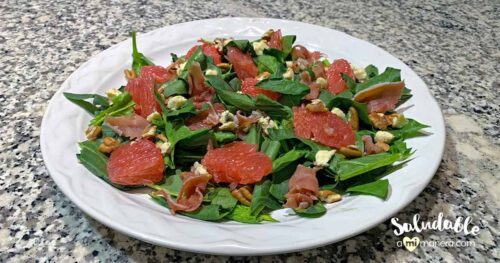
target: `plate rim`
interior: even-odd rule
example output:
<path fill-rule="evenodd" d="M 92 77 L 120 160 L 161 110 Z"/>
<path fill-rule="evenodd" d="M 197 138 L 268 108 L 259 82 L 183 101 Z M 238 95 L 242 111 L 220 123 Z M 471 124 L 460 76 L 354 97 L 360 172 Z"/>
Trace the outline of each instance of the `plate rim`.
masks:
<path fill-rule="evenodd" d="M 211 251 L 209 247 L 192 247 L 168 240 L 159 241 L 148 237 L 136 231 L 103 216 L 95 216 L 99 214 L 93 208 L 82 203 L 81 200 L 60 185 L 53 175 L 55 172 L 48 163 L 46 156 L 48 156 L 47 150 L 45 146 L 47 138 L 46 133 L 47 120 L 49 113 L 53 107 L 56 96 L 62 96 L 63 88 L 68 85 L 70 80 L 80 68 L 91 62 L 97 57 L 130 40 L 130 37 L 125 40 L 115 44 L 91 57 L 83 63 L 68 76 L 51 98 L 45 111 L 41 122 L 39 139 L 43 162 L 49 174 L 58 187 L 61 192 L 86 214 L 102 224 L 123 234 L 152 244 L 190 252 L 218 255 L 244 255 L 248 256 L 276 254 L 301 251 L 318 247 L 341 241 L 364 232 L 376 226 L 390 218 L 414 201 L 428 185 L 436 173 L 441 163 L 445 148 L 446 138 L 445 122 L 441 107 L 426 84 L 414 70 L 407 66 L 423 84 L 431 102 L 439 109 L 438 119 L 442 133 L 436 135 L 441 143 L 439 146 L 439 160 L 436 160 L 432 167 L 433 175 L 425 178 L 423 185 L 419 191 L 414 193 L 390 213 L 385 213 L 381 219 L 375 221 L 368 226 L 361 227 L 349 234 L 341 237 L 320 239 L 313 242 L 296 244 L 285 247 L 253 250 L 252 248 L 236 246 L 227 250 Z M 140 38 L 146 37 L 151 34 L 169 27 L 185 25 L 195 22 L 206 22 L 235 19 L 239 20 L 258 21 L 262 20 L 271 21 L 277 21 L 318 27 L 335 31 L 364 44 L 374 47 L 406 65 L 403 61 L 386 51 L 380 47 L 365 40 L 354 37 L 344 32 L 332 28 L 303 22 L 290 20 L 260 17 L 224 17 L 220 18 L 215 18 L 189 21 L 181 23 L 164 26 L 141 34 Z"/>

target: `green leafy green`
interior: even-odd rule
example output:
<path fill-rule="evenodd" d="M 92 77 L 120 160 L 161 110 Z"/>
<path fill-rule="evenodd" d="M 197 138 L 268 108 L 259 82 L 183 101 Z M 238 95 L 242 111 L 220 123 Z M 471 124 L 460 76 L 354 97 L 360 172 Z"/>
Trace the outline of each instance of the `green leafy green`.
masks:
<path fill-rule="evenodd" d="M 282 201 L 282 203 L 285 199 L 285 195 L 288 193 L 289 189 L 288 184 L 289 180 L 288 179 L 277 183 L 273 182 L 270 188 L 270 192 L 273 197 L 275 197 L 278 201 Z"/>
<path fill-rule="evenodd" d="M 215 189 L 215 192 L 212 199 L 211 204 L 215 205 L 219 205 L 222 209 L 230 210 L 234 208 L 238 202 L 238 200 L 234 198 L 228 188 L 227 188 L 220 187 Z"/>
<path fill-rule="evenodd" d="M 386 199 L 387 197 L 389 186 L 389 181 L 386 179 L 382 179 L 376 181 L 360 185 L 353 186 L 353 187 L 348 187 L 347 192 L 357 193 L 376 196 L 382 199 Z"/>
<path fill-rule="evenodd" d="M 356 93 L 361 91 L 372 86 L 380 83 L 391 82 L 396 82 L 401 81 L 400 70 L 395 68 L 387 67 L 385 71 L 381 74 L 370 78 L 364 82 L 356 85 Z"/>
<path fill-rule="evenodd" d="M 249 52 L 253 54 L 255 53 L 251 44 L 250 41 L 246 40 L 232 40 L 224 46 L 223 51 L 225 53 L 227 53 L 227 47 L 232 46 L 236 47 L 240 50 L 245 53 L 247 53 Z"/>
<path fill-rule="evenodd" d="M 208 75 L 205 77 L 208 84 L 210 86 L 217 90 L 235 91 L 228 83 L 218 76 Z"/>
<path fill-rule="evenodd" d="M 90 114 L 93 115 L 97 114 L 99 111 L 109 107 L 108 99 L 106 97 L 96 94 L 77 94 L 65 92 L 62 94 L 69 100 L 82 108 Z M 92 99 L 92 103 L 87 101 L 85 101 L 89 99 Z"/>
<path fill-rule="evenodd" d="M 167 176 L 163 183 L 162 184 L 154 185 L 149 186 L 156 190 L 160 190 L 162 189 L 167 190 L 168 193 L 173 196 L 178 196 L 178 195 L 183 183 L 182 179 L 180 176 L 181 171 L 180 170 L 176 170 L 174 174 Z"/>
<path fill-rule="evenodd" d="M 135 104 L 131 96 L 128 92 L 124 92 L 112 98 L 111 106 L 104 110 L 99 112 L 90 122 L 91 125 L 97 126 L 103 123 L 106 116 L 112 116 L 127 115 L 133 113 L 133 108 Z"/>
<path fill-rule="evenodd" d="M 262 152 L 263 152 L 272 160 L 274 160 L 277 156 L 279 152 L 281 145 L 282 144 L 278 141 L 274 141 L 267 138 L 265 138 L 260 148 Z"/>
<path fill-rule="evenodd" d="M 280 209 L 281 205 L 271 195 L 269 191 L 270 189 L 271 183 L 270 179 L 255 185 L 254 188 L 253 195 L 250 208 L 251 208 L 251 215 L 259 215 L 264 208 L 268 208 L 272 210 Z"/>
<path fill-rule="evenodd" d="M 256 108 L 263 111 L 269 116 L 273 119 L 278 120 L 291 118 L 293 114 L 291 109 L 289 107 L 279 103 L 260 93 L 255 101 L 255 108 Z"/>
<path fill-rule="evenodd" d="M 359 158 L 347 160 L 343 160 L 339 162 L 336 170 L 339 180 L 343 181 L 367 172 L 381 167 L 393 164 L 394 162 L 406 159 L 409 156 L 404 154 L 398 153 L 379 153 L 381 154 L 376 154 L 364 156 Z"/>
<path fill-rule="evenodd" d="M 137 47 L 136 38 L 136 32 L 131 32 L 132 42 L 132 50 L 133 48 L 132 56 L 133 60 L 132 64 L 132 68 L 138 77 L 143 66 L 150 65 L 154 65 L 154 63 L 144 55 L 138 51 Z"/>
<path fill-rule="evenodd" d="M 218 96 L 224 104 L 229 105 L 235 106 L 235 107 L 244 111 L 251 111 L 255 109 L 255 101 L 249 96 L 244 94 L 236 93 L 232 91 L 225 90 L 216 88 L 214 87 Z"/>
<path fill-rule="evenodd" d="M 366 67 L 365 66 L 365 71 L 366 73 L 368 78 L 372 78 L 378 75 L 379 73 L 378 68 L 375 66 L 371 64 Z"/>
<path fill-rule="evenodd" d="M 164 89 L 163 93 L 165 97 L 169 97 L 175 95 L 183 95 L 188 93 L 188 90 L 186 82 L 182 79 L 176 79 L 163 84 L 162 86 Z"/>
<path fill-rule="evenodd" d="M 322 203 L 318 201 L 313 205 L 305 209 L 296 209 L 294 210 L 296 214 L 302 217 L 312 218 L 316 218 L 321 216 L 325 214 L 327 210 L 326 209 Z"/>
<path fill-rule="evenodd" d="M 294 162 L 299 159 L 305 156 L 308 152 L 309 151 L 301 150 L 297 150 L 293 150 L 288 152 L 273 161 L 273 172 L 276 172 L 284 168 L 289 164 Z"/>
<path fill-rule="evenodd" d="M 390 132 L 397 138 L 401 138 L 406 139 L 421 135 L 422 135 L 422 129 L 430 127 L 430 126 L 421 123 L 413 119 L 408 118 L 407 121 L 408 121 L 402 128 L 398 129 L 391 130 L 388 132 Z"/>
<path fill-rule="evenodd" d="M 258 146 L 260 145 L 261 135 L 261 127 L 258 125 L 252 125 L 249 130 L 247 134 L 244 139 L 245 142 L 250 144 L 254 144 Z"/>
<path fill-rule="evenodd" d="M 250 207 L 242 205 L 236 205 L 234 209 L 226 216 L 227 219 L 243 223 L 254 224 L 260 223 L 263 221 L 276 222 L 278 222 L 274 219 L 268 214 L 252 215 Z"/>
<path fill-rule="evenodd" d="M 268 90 L 284 94 L 295 95 L 303 96 L 309 93 L 310 89 L 307 85 L 292 80 L 284 79 L 266 79 L 259 82 L 256 86 L 262 89 Z"/>
<path fill-rule="evenodd" d="M 254 60 L 259 70 L 259 72 L 268 72 L 272 74 L 278 73 L 283 74 L 285 70 L 284 65 L 277 60 L 274 56 L 266 55 L 258 55 Z"/>
<path fill-rule="evenodd" d="M 225 143 L 233 141 L 237 139 L 237 137 L 234 133 L 230 132 L 222 132 L 218 131 L 220 132 L 214 132 L 213 134 L 215 141 L 221 143 Z"/>

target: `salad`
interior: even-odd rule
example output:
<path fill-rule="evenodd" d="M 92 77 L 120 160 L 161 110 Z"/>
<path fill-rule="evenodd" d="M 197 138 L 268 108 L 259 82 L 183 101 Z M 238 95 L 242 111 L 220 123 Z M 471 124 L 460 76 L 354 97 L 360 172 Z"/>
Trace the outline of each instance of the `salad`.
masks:
<path fill-rule="evenodd" d="M 65 97 L 93 116 L 85 133 L 87 140 L 79 143 L 80 151 L 77 155 L 79 162 L 91 172 L 115 188 L 125 191 L 139 187 L 151 188 L 150 197 L 156 202 L 170 209 L 171 213 L 208 221 L 235 221 L 246 223 L 276 222 L 270 213 L 287 207 L 290 214 L 303 217 L 318 217 L 326 213 L 325 204 L 337 202 L 347 195 L 369 195 L 383 199 L 388 198 L 389 181 L 383 177 L 403 166 L 412 153 L 404 141 L 409 138 L 423 135 L 422 129 L 428 127 L 394 110 L 413 95 L 401 79 L 400 70 L 388 67 L 382 72 L 375 66 L 358 67 L 341 58 L 330 60 L 322 53 L 294 43 L 297 37 L 282 34 L 281 30 L 270 30 L 257 40 L 229 39 L 202 39 L 184 55 L 171 54 L 172 63 L 165 67 L 158 65 L 137 50 L 136 33 L 132 33 L 132 68 L 124 71 L 126 85 L 108 90 L 105 95 L 64 93 Z"/>

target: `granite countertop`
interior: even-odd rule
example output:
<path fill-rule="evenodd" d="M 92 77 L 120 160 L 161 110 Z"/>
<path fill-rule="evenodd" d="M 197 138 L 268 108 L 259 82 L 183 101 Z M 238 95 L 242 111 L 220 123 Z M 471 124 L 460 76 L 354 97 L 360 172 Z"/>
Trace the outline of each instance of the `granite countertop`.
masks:
<path fill-rule="evenodd" d="M 338 243 L 297 253 L 261 257 L 264 262 L 285 261 L 290 262 L 347 260 L 352 262 L 379 261 L 470 261 L 474 262 L 499 261 L 500 153 L 500 107 L 498 101 L 500 86 L 500 37 L 500 1 L 466 1 L 462 3 L 450 3 L 411 1 L 365 1 L 359 4 L 348 1 L 261 1 L 231 1 L 211 2 L 203 1 L 175 2 L 149 1 L 22 1 L 6 0 L 0 3 L 0 67 L 4 73 L 0 75 L 0 135 L 0 261 L 51 261 L 55 262 L 86 261 L 214 261 L 231 260 L 257 262 L 260 258 L 220 257 L 183 252 L 148 244 L 126 236 L 106 227 L 87 216 L 62 194 L 49 176 L 43 163 L 39 145 L 39 127 L 49 99 L 72 72 L 92 56 L 125 39 L 130 30 L 145 32 L 171 24 L 200 19 L 229 16 L 250 16 L 283 18 L 316 24 L 336 29 L 378 45 L 402 60 L 417 72 L 428 85 L 440 104 L 445 115 L 447 136 L 446 149 L 440 168 L 429 185 L 417 199 L 395 216 L 408 223 L 416 212 L 425 218 L 435 219 L 441 211 L 447 218 L 471 216 L 474 224 L 480 226 L 480 234 L 473 237 L 449 231 L 425 231 L 417 235 L 423 240 L 472 240 L 476 245 L 464 248 L 450 247 L 420 247 L 412 253 L 395 245 L 402 238 L 394 236 L 392 224 L 387 221 L 362 234 Z"/>

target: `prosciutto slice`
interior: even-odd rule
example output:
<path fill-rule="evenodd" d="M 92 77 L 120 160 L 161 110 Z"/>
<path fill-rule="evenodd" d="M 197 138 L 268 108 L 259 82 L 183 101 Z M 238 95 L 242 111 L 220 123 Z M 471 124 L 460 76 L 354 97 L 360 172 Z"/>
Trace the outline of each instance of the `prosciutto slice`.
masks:
<path fill-rule="evenodd" d="M 225 111 L 224 105 L 219 103 L 209 104 L 209 108 L 201 112 L 195 116 L 191 117 L 186 120 L 186 124 L 190 130 L 195 130 L 205 128 L 209 129 L 213 127 L 219 123 L 219 118 L 221 113 Z"/>
<path fill-rule="evenodd" d="M 121 136 L 128 137 L 132 139 L 141 138 L 144 131 L 150 124 L 145 118 L 137 114 L 133 114 L 129 116 L 106 117 L 105 122 L 112 130 Z"/>
<path fill-rule="evenodd" d="M 205 85 L 205 78 L 199 63 L 195 61 L 190 67 L 188 71 L 189 73 L 188 81 L 189 89 L 189 93 L 191 96 L 193 102 L 197 108 L 201 108 L 203 103 L 210 102 L 213 97 L 215 92 L 213 88 Z"/>
<path fill-rule="evenodd" d="M 400 99 L 405 86 L 405 82 L 388 82 L 384 83 L 380 83 L 359 92 L 354 96 L 354 100 L 358 102 L 367 103 L 368 112 L 370 113 L 374 112 L 383 113 L 389 110 L 393 110 Z"/>
<path fill-rule="evenodd" d="M 171 211 L 173 215 L 178 211 L 182 211 L 189 212 L 193 211 L 199 208 L 203 201 L 203 197 L 206 186 L 211 177 L 209 174 L 196 175 L 195 173 L 191 172 L 182 172 L 181 176 L 183 180 L 183 184 L 176 200 L 175 201 L 167 191 L 162 189 L 156 193 L 163 196 L 167 201 Z"/>
<path fill-rule="evenodd" d="M 361 137 L 364 144 L 364 149 L 366 154 L 370 155 L 372 154 L 376 154 L 384 152 L 384 149 L 383 149 L 378 145 L 374 143 L 372 137 L 369 135 L 365 135 Z"/>
<path fill-rule="evenodd" d="M 289 191 L 286 195 L 286 202 L 285 207 L 290 208 L 300 208 L 304 209 L 312 205 L 314 201 L 318 199 L 319 191 L 319 183 L 316 177 L 316 169 L 306 167 L 302 165 L 298 165 L 297 168 L 288 183 Z"/>

